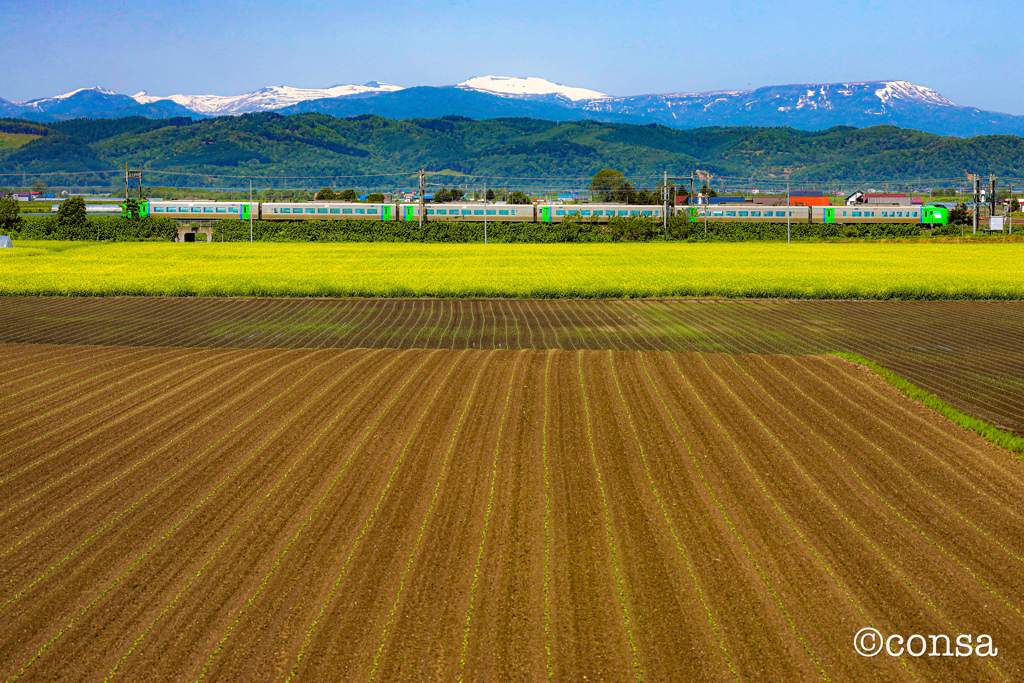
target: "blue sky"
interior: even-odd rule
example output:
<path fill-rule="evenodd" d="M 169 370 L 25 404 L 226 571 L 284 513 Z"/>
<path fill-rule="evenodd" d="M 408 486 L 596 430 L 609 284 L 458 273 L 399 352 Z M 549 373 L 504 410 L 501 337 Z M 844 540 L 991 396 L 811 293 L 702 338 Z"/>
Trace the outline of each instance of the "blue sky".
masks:
<path fill-rule="evenodd" d="M 205 3 L 174 0 L 66 2 L 1 0 L 5 39 L 0 42 L 0 98 L 25 100 L 98 85 L 129 95 L 143 89 L 155 94 L 241 94 L 270 84 L 317 87 L 377 80 L 402 85 L 450 85 L 478 75 L 534 76 L 617 95 L 749 88 L 781 84 L 900 79 L 931 87 L 960 104 L 1024 115 L 1018 64 L 1024 63 L 1024 44 L 1008 26 L 1020 18 L 1004 4 L 971 0 L 820 2 L 807 1 L 683 3 L 655 0 L 642 6 L 620 0 L 526 0 L 520 3 L 434 2 L 331 2 L 292 0 Z"/>

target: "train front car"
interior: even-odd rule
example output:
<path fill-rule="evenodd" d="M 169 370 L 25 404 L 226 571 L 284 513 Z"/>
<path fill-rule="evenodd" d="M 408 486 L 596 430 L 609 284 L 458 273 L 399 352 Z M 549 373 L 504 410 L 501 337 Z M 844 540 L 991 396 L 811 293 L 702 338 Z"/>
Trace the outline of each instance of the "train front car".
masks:
<path fill-rule="evenodd" d="M 916 224 L 922 222 L 922 207 L 911 205 L 876 205 L 865 204 L 850 206 L 812 207 L 812 222 L 817 223 L 860 224 L 868 223 L 883 224 Z"/>
<path fill-rule="evenodd" d="M 326 220 L 395 220 L 397 216 L 396 205 L 388 203 L 335 202 L 263 202 L 261 209 L 262 220 L 279 221 Z"/>
<path fill-rule="evenodd" d="M 922 208 L 921 224 L 929 228 L 933 228 L 936 226 L 947 225 L 949 221 L 949 210 L 947 207 L 938 205 L 927 205 Z"/>

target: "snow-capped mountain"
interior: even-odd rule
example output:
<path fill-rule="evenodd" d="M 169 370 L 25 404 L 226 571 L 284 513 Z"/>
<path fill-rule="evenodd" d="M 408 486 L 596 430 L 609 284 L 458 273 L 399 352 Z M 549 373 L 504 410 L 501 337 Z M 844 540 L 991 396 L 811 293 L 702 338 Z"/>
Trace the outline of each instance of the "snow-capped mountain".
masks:
<path fill-rule="evenodd" d="M 104 95 L 117 95 L 117 93 L 98 86 L 90 88 L 81 88 L 59 95 L 48 98 L 42 98 L 34 100 L 21 102 L 16 102 L 16 104 L 29 108 L 44 110 L 55 103 L 61 102 L 72 98 L 81 93 L 92 93 Z"/>
<path fill-rule="evenodd" d="M 1024 117 L 961 106 L 929 88 L 900 80 L 772 86 L 749 90 L 674 93 L 617 97 L 585 88 L 562 85 L 537 77 L 510 77 L 489 75 L 471 78 L 453 86 L 408 88 L 375 82 L 318 89 L 275 86 L 240 95 L 185 95 L 155 96 L 142 91 L 131 97 L 100 88 L 79 89 L 59 96 L 22 102 L 0 102 L 0 115 L 48 121 L 80 117 L 113 118 L 138 115 L 153 118 L 188 116 L 195 118 L 272 111 L 287 114 L 317 112 L 340 116 L 371 114 L 400 119 L 461 115 L 473 118 L 524 117 L 558 120 L 596 119 L 601 121 L 642 124 L 657 123 L 676 128 L 711 126 L 788 126 L 809 131 L 843 125 L 860 127 L 887 124 L 941 134 L 965 136 L 1002 133 L 1024 135 Z"/>
<path fill-rule="evenodd" d="M 567 86 L 551 82 L 542 78 L 532 77 L 521 78 L 520 77 L 490 76 L 475 77 L 459 83 L 456 87 L 463 89 L 491 93 L 509 97 L 534 98 L 548 96 L 555 96 L 576 103 L 610 98 L 611 96 L 589 89 Z"/>
<path fill-rule="evenodd" d="M 402 87 L 373 81 L 362 85 L 339 85 L 322 89 L 298 88 L 281 85 L 266 87 L 254 92 L 231 96 L 209 95 L 186 95 L 180 94 L 163 97 L 155 96 L 143 91 L 131 96 L 139 104 L 148 104 L 161 101 L 172 101 L 196 113 L 208 116 L 233 115 L 255 112 L 276 110 L 306 101 L 320 99 L 393 92 L 403 89 Z"/>

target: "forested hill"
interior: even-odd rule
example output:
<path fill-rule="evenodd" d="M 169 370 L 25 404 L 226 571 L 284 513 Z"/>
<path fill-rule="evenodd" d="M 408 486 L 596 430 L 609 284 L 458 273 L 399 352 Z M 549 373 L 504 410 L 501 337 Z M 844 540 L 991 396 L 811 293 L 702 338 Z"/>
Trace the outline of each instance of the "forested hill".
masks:
<path fill-rule="evenodd" d="M 1024 177 L 1024 138 L 1013 136 L 946 137 L 883 125 L 861 129 L 838 127 L 816 133 L 788 128 L 725 127 L 677 130 L 654 124 L 642 126 L 591 121 L 561 122 L 516 118 L 475 121 L 463 118 L 393 120 L 371 115 L 341 118 L 315 113 L 289 115 L 265 113 L 194 121 L 186 117 L 158 120 L 137 117 L 111 120 L 77 120 L 45 124 L 45 135 L 34 123 L 31 141 L 0 150 L 0 174 L 66 173 L 123 168 L 125 163 L 152 171 L 174 171 L 213 176 L 300 177 L 412 173 L 421 168 L 497 178 L 588 178 L 604 167 L 619 169 L 631 177 L 689 173 L 694 168 L 729 177 L 786 177 L 799 181 L 963 179 L 966 171 L 1008 177 Z M 52 185 L 71 181 L 71 175 L 45 179 Z M 155 184 L 171 184 L 169 176 L 152 175 Z M 9 140 L 21 134 L 8 119 Z"/>

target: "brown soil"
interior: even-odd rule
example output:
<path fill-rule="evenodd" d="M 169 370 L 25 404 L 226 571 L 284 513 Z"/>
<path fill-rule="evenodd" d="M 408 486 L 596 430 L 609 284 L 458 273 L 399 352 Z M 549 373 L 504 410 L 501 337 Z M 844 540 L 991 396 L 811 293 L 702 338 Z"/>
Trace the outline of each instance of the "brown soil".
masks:
<path fill-rule="evenodd" d="M 6 298 L 0 298 L 0 343 L 102 345 L 205 348 L 379 348 L 623 350 L 655 350 L 798 355 L 845 351 L 869 357 L 965 412 L 1024 435 L 1024 355 L 1020 341 L 1024 332 L 1024 302 L 972 301 L 913 301 L 639 300 L 635 301 L 571 300 L 344 300 L 153 298 Z"/>
<path fill-rule="evenodd" d="M 829 357 L 602 350 L 475 350 L 466 335 L 452 349 L 167 349 L 1 344 L 8 366 L 0 371 L 0 407 L 9 415 L 0 446 L 0 677 L 27 679 L 285 680 L 509 680 L 1016 680 L 1024 676 L 1017 644 L 1024 639 L 1024 470 L 1020 461 L 908 399 L 860 367 Z M 579 328 L 604 321 L 615 306 L 575 310 L 569 327 L 531 327 L 525 320 L 552 319 L 558 304 L 470 302 L 447 310 L 452 322 L 506 348 L 530 338 L 580 346 Z M 1000 652 L 998 658 L 861 657 L 853 650 L 853 635 L 867 625 L 887 634 L 991 634 Z M 628 346 L 652 337 L 650 320 L 617 339 L 611 331 L 606 344 Z M 414 302 L 406 312 L 412 321 L 438 315 L 443 302 Z M 719 317 L 723 338 L 739 339 L 743 320 Z M 698 325 L 700 310 L 686 308 L 687 324 Z M 301 319 L 303 302 L 279 312 Z M 443 322 L 432 338 L 453 340 Z"/>

